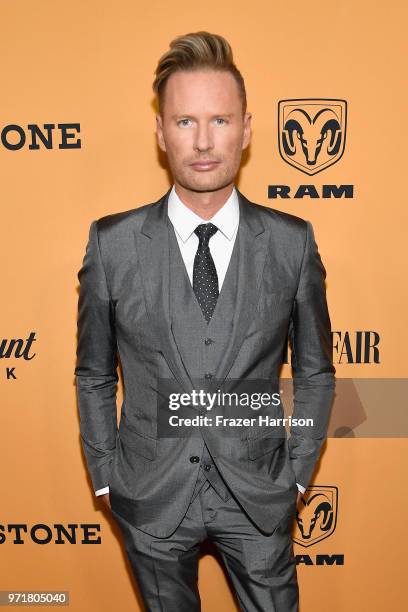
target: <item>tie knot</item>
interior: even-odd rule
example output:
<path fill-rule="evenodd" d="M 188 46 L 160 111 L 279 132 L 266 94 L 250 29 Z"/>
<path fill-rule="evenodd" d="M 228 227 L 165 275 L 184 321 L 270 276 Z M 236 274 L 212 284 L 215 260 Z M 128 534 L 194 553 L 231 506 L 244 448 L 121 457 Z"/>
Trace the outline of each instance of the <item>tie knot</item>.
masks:
<path fill-rule="evenodd" d="M 194 231 L 197 236 L 198 236 L 200 244 L 203 243 L 207 243 L 211 237 L 219 230 L 214 224 L 211 223 L 199 224 Z"/>

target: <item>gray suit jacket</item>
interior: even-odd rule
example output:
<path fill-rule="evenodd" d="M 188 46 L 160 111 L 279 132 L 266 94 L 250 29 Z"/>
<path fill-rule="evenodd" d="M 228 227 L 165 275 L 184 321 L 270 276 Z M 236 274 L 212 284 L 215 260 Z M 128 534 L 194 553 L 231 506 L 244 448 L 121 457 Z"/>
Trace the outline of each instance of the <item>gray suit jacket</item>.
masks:
<path fill-rule="evenodd" d="M 168 263 L 168 234 L 167 201 L 170 190 L 157 201 L 128 211 L 109 215 L 92 222 L 85 256 L 78 277 L 80 284 L 76 378 L 81 440 L 94 490 L 109 485 L 112 509 L 138 528 L 160 537 L 168 536 L 181 519 L 190 500 L 198 468 L 188 460 L 202 452 L 202 438 L 162 438 L 157 436 L 157 378 L 172 378 L 187 393 L 194 387 L 186 364 L 181 360 L 174 342 L 169 317 L 169 279 L 164 272 Z M 238 280 L 235 325 L 215 377 L 217 382 L 261 372 L 272 379 L 278 379 L 286 342 L 289 336 L 294 382 L 294 418 L 314 418 L 314 427 L 292 426 L 289 439 L 274 437 L 267 426 L 257 434 L 231 439 L 223 437 L 216 430 L 201 432 L 226 482 L 244 509 L 262 531 L 271 533 L 297 500 L 297 483 L 307 487 L 326 437 L 335 384 L 335 369 L 332 363 L 331 324 L 327 307 L 325 288 L 326 273 L 317 248 L 311 223 L 299 217 L 251 202 L 237 189 L 240 206 Z M 125 397 L 118 429 L 116 399 L 119 357 L 123 374 Z M 255 356 L 249 349 L 251 334 L 262 331 L 264 350 Z"/>

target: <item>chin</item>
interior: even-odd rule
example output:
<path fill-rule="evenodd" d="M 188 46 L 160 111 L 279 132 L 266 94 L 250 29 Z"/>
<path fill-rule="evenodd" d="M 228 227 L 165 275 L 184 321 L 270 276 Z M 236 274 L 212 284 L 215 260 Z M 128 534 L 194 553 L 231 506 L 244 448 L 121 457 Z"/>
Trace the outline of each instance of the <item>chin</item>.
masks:
<path fill-rule="evenodd" d="M 184 188 L 192 191 L 201 192 L 207 192 L 220 190 L 230 184 L 233 180 L 233 178 L 215 178 L 207 177 L 203 176 L 198 179 L 200 180 L 188 178 L 179 180 L 178 181 Z"/>

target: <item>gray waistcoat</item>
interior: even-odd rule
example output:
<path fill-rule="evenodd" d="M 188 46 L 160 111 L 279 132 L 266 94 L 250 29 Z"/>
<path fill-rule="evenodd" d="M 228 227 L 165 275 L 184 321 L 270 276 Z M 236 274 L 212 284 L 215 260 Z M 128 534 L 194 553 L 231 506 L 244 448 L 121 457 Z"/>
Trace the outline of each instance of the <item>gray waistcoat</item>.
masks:
<path fill-rule="evenodd" d="M 170 273 L 169 286 L 170 314 L 172 321 L 172 332 L 182 360 L 186 369 L 192 380 L 205 379 L 205 375 L 211 374 L 215 375 L 216 370 L 229 343 L 236 298 L 236 292 L 238 276 L 238 235 L 236 238 L 228 269 L 222 286 L 212 318 L 207 324 L 193 290 L 178 244 L 174 229 L 169 219 L 169 245 Z M 230 491 L 213 461 L 206 445 L 204 445 L 200 469 L 192 498 L 193 500 L 207 479 L 213 486 L 219 495 L 226 501 L 230 496 Z"/>

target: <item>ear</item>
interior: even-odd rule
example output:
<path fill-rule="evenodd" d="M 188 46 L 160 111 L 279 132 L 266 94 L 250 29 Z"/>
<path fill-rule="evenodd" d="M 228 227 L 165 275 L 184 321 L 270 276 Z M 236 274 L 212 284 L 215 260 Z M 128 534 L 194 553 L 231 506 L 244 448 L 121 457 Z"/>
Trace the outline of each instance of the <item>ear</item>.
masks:
<path fill-rule="evenodd" d="M 252 114 L 247 112 L 244 117 L 244 131 L 243 138 L 242 149 L 246 149 L 250 142 L 251 138 L 252 131 L 251 130 L 251 124 Z"/>
<path fill-rule="evenodd" d="M 158 144 L 160 148 L 162 151 L 166 152 L 166 147 L 163 132 L 163 123 L 162 118 L 160 114 L 156 115 L 156 131 Z"/>

